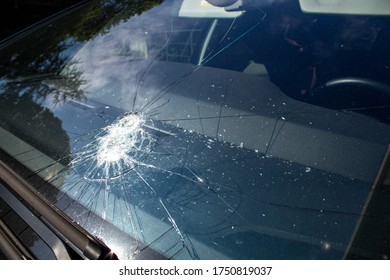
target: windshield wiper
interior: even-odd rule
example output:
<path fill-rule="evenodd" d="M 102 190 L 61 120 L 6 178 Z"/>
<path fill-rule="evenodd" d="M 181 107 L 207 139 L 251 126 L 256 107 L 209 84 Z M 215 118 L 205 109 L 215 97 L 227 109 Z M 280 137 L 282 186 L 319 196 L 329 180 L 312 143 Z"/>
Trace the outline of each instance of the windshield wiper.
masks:
<path fill-rule="evenodd" d="M 41 196 L 31 185 L 11 168 L 4 159 L 8 158 L 12 161 L 9 155 L 2 151 L 0 151 L 0 178 L 19 196 L 40 216 L 45 220 L 68 241 L 80 251 L 86 259 L 118 259 L 115 253 L 111 251 L 108 247 L 99 240 L 91 235 L 62 213 L 61 211 L 44 199 Z"/>
<path fill-rule="evenodd" d="M 0 247 L 5 256 L 6 256 L 10 259 L 17 260 L 31 260 L 35 258 L 30 254 L 30 253 L 27 248 L 23 245 L 12 231 L 4 222 L 0 217 Z"/>

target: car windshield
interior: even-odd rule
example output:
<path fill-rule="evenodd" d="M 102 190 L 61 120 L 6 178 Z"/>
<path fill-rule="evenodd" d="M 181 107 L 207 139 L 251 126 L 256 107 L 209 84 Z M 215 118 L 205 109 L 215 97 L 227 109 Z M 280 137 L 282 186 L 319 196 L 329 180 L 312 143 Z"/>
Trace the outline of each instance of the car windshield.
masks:
<path fill-rule="evenodd" d="M 44 198 L 109 247 L 122 259 L 150 258 L 153 254 L 170 259 L 341 259 L 348 254 L 390 140 L 390 24 L 388 16 L 303 13 L 296 0 L 261 0 L 223 1 L 226 7 L 216 6 L 212 0 L 151 0 L 145 1 L 99 0 L 80 5 L 3 43 L 0 52 L 0 148 L 46 181 L 34 186 Z M 383 254 L 375 249 L 362 252 L 364 257 L 383 258 Z"/>

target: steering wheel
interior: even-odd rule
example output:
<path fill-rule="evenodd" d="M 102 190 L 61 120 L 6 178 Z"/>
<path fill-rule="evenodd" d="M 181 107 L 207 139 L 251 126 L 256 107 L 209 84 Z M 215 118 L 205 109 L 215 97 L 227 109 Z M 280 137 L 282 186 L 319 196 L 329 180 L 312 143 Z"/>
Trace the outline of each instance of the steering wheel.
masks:
<path fill-rule="evenodd" d="M 383 122 L 390 123 L 390 86 L 386 84 L 373 80 L 355 77 L 345 77 L 331 80 L 309 92 L 309 94 L 302 99 L 302 101 L 326 108 L 337 110 L 346 110 L 353 111 L 373 117 Z"/>
<path fill-rule="evenodd" d="M 306 102 L 335 109 L 342 109 L 353 108 L 357 106 L 364 107 L 379 105 L 385 105 L 385 103 L 390 103 L 390 86 L 386 84 L 374 80 L 356 77 L 345 77 L 331 80 L 309 92 L 307 96 L 303 98 Z"/>
<path fill-rule="evenodd" d="M 362 78 L 350 77 L 346 77 L 348 78 L 340 78 L 332 80 L 326 83 L 325 84 L 324 86 L 329 89 L 342 86 L 356 86 L 369 88 L 377 91 L 384 92 L 388 94 L 390 94 L 390 86 L 380 82 L 368 79 Z"/>

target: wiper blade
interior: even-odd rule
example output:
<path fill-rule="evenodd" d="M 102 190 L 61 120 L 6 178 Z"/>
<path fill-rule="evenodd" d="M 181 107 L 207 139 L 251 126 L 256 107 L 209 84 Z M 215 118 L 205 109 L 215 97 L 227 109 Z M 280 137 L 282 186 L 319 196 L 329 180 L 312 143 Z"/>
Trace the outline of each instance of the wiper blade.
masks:
<path fill-rule="evenodd" d="M 73 222 L 58 209 L 40 196 L 29 183 L 18 174 L 12 170 L 13 169 L 2 160 L 10 156 L 1 151 L 0 164 L 0 178 L 30 206 L 45 220 L 49 222 L 62 236 L 70 242 L 88 259 L 119 259 L 107 246 L 84 230 L 80 226 Z"/>
<path fill-rule="evenodd" d="M 18 239 L 11 229 L 10 230 L 6 224 L 5 224 L 1 218 L 0 219 L 0 247 L 5 255 L 10 259 L 17 260 L 21 260 L 34 259 L 34 258 L 25 247 Z"/>

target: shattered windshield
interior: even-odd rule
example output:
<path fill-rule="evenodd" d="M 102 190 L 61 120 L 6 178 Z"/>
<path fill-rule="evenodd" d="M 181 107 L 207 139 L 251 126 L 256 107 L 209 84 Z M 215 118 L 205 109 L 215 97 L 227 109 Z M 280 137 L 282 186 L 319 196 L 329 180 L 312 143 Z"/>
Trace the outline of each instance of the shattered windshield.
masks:
<path fill-rule="evenodd" d="M 302 13 L 297 1 L 243 1 L 242 7 L 219 8 L 204 0 L 130 1 L 113 0 L 94 2 L 76 9 L 18 40 L 3 45 L 0 55 L 0 148 L 44 179 L 46 183 L 35 186 L 39 193 L 88 231 L 109 246 L 122 259 L 135 259 L 157 257 L 180 259 L 340 259 L 346 255 L 390 139 L 389 41 L 390 31 L 388 17 L 336 16 Z"/>

